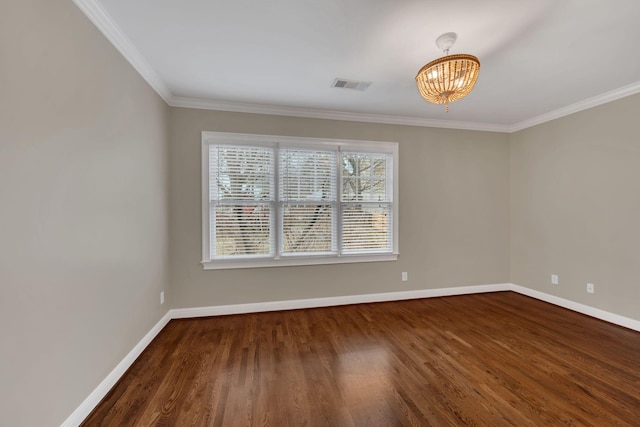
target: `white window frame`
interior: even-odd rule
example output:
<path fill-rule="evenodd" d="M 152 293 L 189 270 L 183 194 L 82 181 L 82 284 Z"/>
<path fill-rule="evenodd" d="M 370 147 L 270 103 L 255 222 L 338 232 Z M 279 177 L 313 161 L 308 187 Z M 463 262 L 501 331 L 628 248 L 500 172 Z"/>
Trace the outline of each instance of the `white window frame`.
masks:
<path fill-rule="evenodd" d="M 201 167 L 202 221 L 202 264 L 205 270 L 286 266 L 392 261 L 397 260 L 399 253 L 399 171 L 398 162 L 399 154 L 398 143 L 392 142 L 329 139 L 267 135 L 202 131 Z M 209 146 L 217 144 L 276 146 L 280 144 L 289 147 L 328 149 L 338 151 L 337 178 L 337 203 L 340 204 L 342 199 L 342 169 L 339 164 L 341 151 L 352 152 L 392 154 L 392 184 L 393 192 L 391 200 L 392 206 L 392 248 L 390 252 L 358 254 L 302 255 L 293 256 L 257 257 L 237 259 L 211 259 L 210 248 L 210 225 L 209 174 Z M 277 224 L 279 204 L 276 200 L 274 216 Z M 338 234 L 342 234 L 340 214 L 338 211 Z M 279 192 L 276 171 L 276 182 L 275 193 Z M 275 163 L 279 163 L 276 155 Z M 280 233 L 276 228 L 275 233 Z"/>

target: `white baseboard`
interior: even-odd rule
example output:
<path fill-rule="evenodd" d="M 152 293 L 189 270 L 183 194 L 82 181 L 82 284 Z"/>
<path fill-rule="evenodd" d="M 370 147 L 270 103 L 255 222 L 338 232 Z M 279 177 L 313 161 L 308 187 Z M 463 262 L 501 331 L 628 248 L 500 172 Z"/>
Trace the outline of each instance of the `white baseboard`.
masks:
<path fill-rule="evenodd" d="M 640 321 L 619 315 L 589 306 L 538 291 L 517 285 L 511 284 L 512 291 L 568 309 L 577 312 L 596 318 L 621 326 L 640 332 Z"/>
<path fill-rule="evenodd" d="M 394 301 L 435 297 L 504 291 L 511 290 L 511 284 L 494 284 L 492 285 L 482 285 L 448 288 L 369 294 L 332 297 L 292 300 L 217 306 L 176 309 L 171 310 L 172 319 L 201 317 L 260 312 L 323 307 L 375 302 Z"/>
<path fill-rule="evenodd" d="M 334 306 L 354 304 L 404 300 L 505 291 L 512 291 L 609 322 L 621 326 L 640 332 L 640 321 L 615 314 L 521 286 L 509 283 L 501 284 L 479 285 L 459 287 L 383 293 L 280 301 L 177 309 L 170 310 L 143 338 L 71 415 L 60 427 L 76 427 L 89 415 L 153 339 L 166 325 L 172 319 L 176 319 L 286 310 Z"/>
<path fill-rule="evenodd" d="M 82 403 L 61 425 L 61 427 L 78 427 L 107 394 L 127 370 L 161 330 L 162 330 L 171 319 L 171 311 L 168 311 L 136 345 L 125 357 L 93 391 Z"/>

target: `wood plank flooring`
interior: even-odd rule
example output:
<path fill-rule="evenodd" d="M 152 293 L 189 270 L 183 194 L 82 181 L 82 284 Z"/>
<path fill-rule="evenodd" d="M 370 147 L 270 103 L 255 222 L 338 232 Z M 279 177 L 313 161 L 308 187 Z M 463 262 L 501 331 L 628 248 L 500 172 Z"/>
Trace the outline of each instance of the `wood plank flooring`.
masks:
<path fill-rule="evenodd" d="M 596 426 L 640 426 L 640 334 L 511 292 L 503 292 L 418 300 L 171 321 L 82 425 L 89 426 L 548 426 L 565 425 Z"/>

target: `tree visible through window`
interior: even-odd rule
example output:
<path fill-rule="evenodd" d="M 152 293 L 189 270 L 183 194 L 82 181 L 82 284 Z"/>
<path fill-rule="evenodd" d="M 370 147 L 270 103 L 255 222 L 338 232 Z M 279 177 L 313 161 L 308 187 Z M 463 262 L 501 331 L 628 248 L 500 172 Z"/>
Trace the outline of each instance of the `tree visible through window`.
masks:
<path fill-rule="evenodd" d="M 369 254 L 392 254 L 397 253 L 394 224 L 394 156 L 398 146 L 388 143 L 367 143 L 358 151 L 358 142 L 321 142 L 314 140 L 312 144 L 305 144 L 306 139 L 297 139 L 292 144 L 289 138 L 249 136 L 239 143 L 229 134 L 203 133 L 203 153 L 208 158 L 204 164 L 206 189 L 205 232 L 204 262 L 256 259 L 268 259 L 277 260 L 310 257 L 326 258 Z"/>
<path fill-rule="evenodd" d="M 271 244 L 274 193 L 273 172 L 274 153 L 271 148 L 223 145 L 210 147 L 210 161 L 211 169 L 209 189 L 210 193 L 211 228 L 215 237 L 212 241 L 212 253 L 219 257 L 240 255 L 253 256 L 273 255 Z"/>
<path fill-rule="evenodd" d="M 342 191 L 343 211 L 343 244 L 345 253 L 354 253 L 384 250 L 391 247 L 391 195 L 392 191 L 390 187 L 391 180 L 387 178 L 390 168 L 390 156 L 382 154 L 354 153 L 342 153 L 342 175 L 343 187 Z"/>
<path fill-rule="evenodd" d="M 279 153 L 279 187 L 281 206 L 282 240 L 281 253 L 285 255 L 302 254 L 327 254 L 336 253 L 337 249 L 336 236 L 336 152 L 332 151 L 310 150 L 304 150 L 296 148 L 280 148 Z"/>

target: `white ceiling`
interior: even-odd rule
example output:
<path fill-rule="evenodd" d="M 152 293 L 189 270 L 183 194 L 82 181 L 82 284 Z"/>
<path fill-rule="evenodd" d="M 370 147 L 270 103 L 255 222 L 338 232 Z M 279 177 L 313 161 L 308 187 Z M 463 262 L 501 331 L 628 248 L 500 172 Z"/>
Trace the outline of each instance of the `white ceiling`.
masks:
<path fill-rule="evenodd" d="M 81 8 L 169 104 L 240 111 L 504 131 L 512 131 L 640 91 L 640 0 L 235 0 L 73 0 Z M 464 99 L 451 104 L 449 114 L 443 106 L 424 102 L 416 89 L 414 76 L 422 65 L 442 55 L 434 41 L 442 32 L 457 31 L 459 39 L 450 53 L 468 53 L 479 57 L 482 69 L 474 91 Z M 365 92 L 330 87 L 335 78 L 369 81 L 373 83 Z"/>

